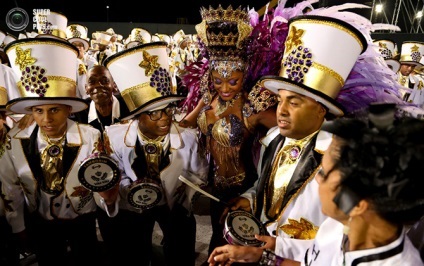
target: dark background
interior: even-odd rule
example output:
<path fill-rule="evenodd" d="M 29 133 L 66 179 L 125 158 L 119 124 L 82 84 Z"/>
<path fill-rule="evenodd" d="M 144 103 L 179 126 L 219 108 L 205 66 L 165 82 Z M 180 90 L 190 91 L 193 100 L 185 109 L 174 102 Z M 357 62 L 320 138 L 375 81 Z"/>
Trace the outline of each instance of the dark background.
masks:
<path fill-rule="evenodd" d="M 82 24 L 88 27 L 90 38 L 92 32 L 105 30 L 112 27 L 115 32 L 122 35 L 126 38 L 134 27 L 142 27 L 153 33 L 173 34 L 181 29 L 187 34 L 195 33 L 194 25 L 201 22 L 200 9 L 211 6 L 215 9 L 220 3 L 224 9 L 231 4 L 235 8 L 239 6 L 253 8 L 257 11 L 271 1 L 265 0 L 179 0 L 152 1 L 146 0 L 76 0 L 72 1 L 46 0 L 1 0 L 0 9 L 0 29 L 17 37 L 21 33 L 32 31 L 33 22 L 31 20 L 26 30 L 19 32 L 13 31 L 6 25 L 5 20 L 8 11 L 16 7 L 24 9 L 32 20 L 33 17 L 33 9 L 46 9 L 62 13 L 68 18 L 68 25 L 74 23 Z M 410 27 L 408 14 L 401 12 L 397 24 L 402 30 L 396 33 L 382 32 L 373 33 L 376 39 L 388 38 L 394 40 L 399 44 L 406 40 L 424 41 L 424 34 L 411 34 L 407 27 Z M 381 0 L 385 6 L 385 15 L 373 16 L 372 23 L 392 23 L 395 0 Z M 361 3 L 372 7 L 372 0 L 321 0 L 313 4 L 314 8 L 332 6 L 345 3 Z M 372 8 L 367 9 L 353 9 L 349 10 L 370 19 Z M 300 0 L 287 0 L 285 7 L 293 7 Z M 133 1 L 138 1 L 137 5 L 142 7 L 136 7 Z M 153 5 L 153 8 L 148 8 L 147 5 Z"/>
<path fill-rule="evenodd" d="M 168 1 L 131 0 L 78 0 L 70 1 L 48 0 L 1 0 L 0 17 L 3 20 L 9 10 L 15 7 L 19 7 L 25 9 L 30 16 L 33 9 L 49 9 L 52 11 L 60 12 L 67 16 L 69 21 L 104 22 L 122 22 L 145 23 L 196 24 L 201 21 L 200 12 L 200 7 L 209 7 L 210 5 L 215 8 L 220 4 L 225 8 L 230 4 L 234 7 L 240 6 L 259 9 L 271 1 L 263 0 L 179 0 Z M 313 6 L 324 5 L 331 5 L 348 2 L 365 3 L 371 5 L 371 0 L 367 1 L 351 0 L 352 1 L 334 0 L 323 0 Z M 285 6 L 290 7 L 294 6 L 300 0 L 288 0 Z M 147 5 L 153 5 L 153 8 L 148 8 Z M 136 7 L 135 2 L 139 5 L 142 7 Z M 105 8 L 109 5 L 109 9 Z"/>

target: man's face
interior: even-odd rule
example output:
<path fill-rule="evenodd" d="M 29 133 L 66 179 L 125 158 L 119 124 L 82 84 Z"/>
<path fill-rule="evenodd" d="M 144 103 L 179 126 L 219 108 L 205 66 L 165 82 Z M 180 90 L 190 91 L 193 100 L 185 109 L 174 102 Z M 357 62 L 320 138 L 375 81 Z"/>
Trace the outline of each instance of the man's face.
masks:
<path fill-rule="evenodd" d="M 407 76 L 410 75 L 415 68 L 415 65 L 409 64 L 401 64 L 400 71 L 403 76 Z"/>
<path fill-rule="evenodd" d="M 279 102 L 276 110 L 277 122 L 281 135 L 295 139 L 301 139 L 320 129 L 323 122 L 326 111 L 322 105 L 313 99 L 294 92 L 281 89 L 279 90 L 278 99 Z"/>
<path fill-rule="evenodd" d="M 81 58 L 83 57 L 85 50 L 84 44 L 82 42 L 78 41 L 75 41 L 71 43 L 78 49 L 78 58 L 82 59 Z"/>
<path fill-rule="evenodd" d="M 71 113 L 72 108 L 70 106 L 61 104 L 48 104 L 44 105 L 35 106 L 31 107 L 33 117 L 37 124 L 40 128 L 48 137 L 53 138 L 57 138 L 63 135 L 67 128 L 67 119 Z"/>
<path fill-rule="evenodd" d="M 315 177 L 319 185 L 319 190 L 318 190 L 321 203 L 322 212 L 326 215 L 331 217 L 341 222 L 348 221 L 348 216 L 341 210 L 339 208 L 334 201 L 334 199 L 339 192 L 340 188 L 341 177 L 339 169 L 335 168 L 334 158 L 340 156 L 340 145 L 344 145 L 342 140 L 336 137 L 335 137 L 328 148 L 325 152 L 321 162 L 321 169 L 317 173 Z"/>
<path fill-rule="evenodd" d="M 172 107 L 169 106 L 160 110 L 148 112 L 142 112 L 138 118 L 138 125 L 140 130 L 143 134 L 151 139 L 155 139 L 161 136 L 164 136 L 170 132 L 170 128 L 172 120 Z"/>
<path fill-rule="evenodd" d="M 107 45 L 102 44 L 98 44 L 98 47 L 99 51 L 105 51 L 107 47 Z"/>
<path fill-rule="evenodd" d="M 106 67 L 100 65 L 96 65 L 91 68 L 87 73 L 86 92 L 95 103 L 99 105 L 106 105 L 112 103 L 112 94 L 118 91 L 116 85 L 110 73 Z"/>

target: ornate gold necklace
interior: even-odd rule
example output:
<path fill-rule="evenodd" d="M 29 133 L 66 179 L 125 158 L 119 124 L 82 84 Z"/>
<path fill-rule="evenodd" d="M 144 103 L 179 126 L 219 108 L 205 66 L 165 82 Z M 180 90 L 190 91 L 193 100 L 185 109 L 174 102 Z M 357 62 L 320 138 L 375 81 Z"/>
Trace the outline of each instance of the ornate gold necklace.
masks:
<path fill-rule="evenodd" d="M 242 94 L 241 92 L 240 92 L 236 94 L 231 100 L 227 101 L 222 100 L 219 96 L 216 108 L 215 115 L 218 116 L 225 112 L 228 108 L 229 107 L 233 107 L 236 100 L 240 98 Z"/>
<path fill-rule="evenodd" d="M 63 146 L 62 144 L 66 136 L 66 130 L 64 133 L 58 140 L 51 140 L 41 129 L 41 132 L 45 140 L 47 141 L 48 145 L 46 148 L 47 152 L 50 157 L 56 157 L 62 154 L 63 152 Z"/>
<path fill-rule="evenodd" d="M 138 130 L 143 140 L 147 143 L 143 145 L 143 146 L 145 154 L 147 165 L 148 163 L 148 168 L 147 170 L 151 178 L 156 178 L 160 176 L 159 166 L 160 164 L 162 153 L 162 141 L 164 140 L 165 136 L 160 136 L 155 139 L 154 140 L 146 136 L 142 133 L 140 129 Z"/>
<path fill-rule="evenodd" d="M 399 81 L 400 85 L 405 86 L 408 76 L 404 76 L 401 74 L 400 73 L 400 77 Z"/>

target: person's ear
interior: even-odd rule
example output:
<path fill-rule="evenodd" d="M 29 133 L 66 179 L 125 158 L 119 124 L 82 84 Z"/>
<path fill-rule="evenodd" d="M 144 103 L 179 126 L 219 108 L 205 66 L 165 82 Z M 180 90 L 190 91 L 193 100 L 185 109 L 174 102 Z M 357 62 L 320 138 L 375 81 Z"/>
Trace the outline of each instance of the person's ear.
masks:
<path fill-rule="evenodd" d="M 327 113 L 327 110 L 320 102 L 319 106 L 318 115 L 320 118 L 324 118 L 325 117 Z"/>
<path fill-rule="evenodd" d="M 350 213 L 352 209 L 356 207 L 361 200 L 361 198 L 352 190 L 348 187 L 343 185 L 333 199 L 333 201 L 337 206 L 337 207 L 345 213 L 348 214 Z"/>
<path fill-rule="evenodd" d="M 85 91 L 87 95 L 89 95 L 87 82 L 85 85 Z"/>
<path fill-rule="evenodd" d="M 363 199 L 364 200 L 360 200 L 352 209 L 349 214 L 351 216 L 356 216 L 361 215 L 367 211 L 370 207 L 370 203 L 367 200 Z"/>
<path fill-rule="evenodd" d="M 119 92 L 119 90 L 116 83 L 113 81 L 113 87 L 112 85 L 113 90 L 112 91 L 114 94 Z"/>

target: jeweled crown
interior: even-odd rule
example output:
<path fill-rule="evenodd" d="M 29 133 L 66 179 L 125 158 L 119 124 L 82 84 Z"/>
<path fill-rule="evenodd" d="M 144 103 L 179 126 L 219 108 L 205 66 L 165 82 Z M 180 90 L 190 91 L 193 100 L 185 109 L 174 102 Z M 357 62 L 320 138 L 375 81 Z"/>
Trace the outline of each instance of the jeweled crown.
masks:
<path fill-rule="evenodd" d="M 242 9 L 240 5 L 237 9 L 233 9 L 231 5 L 226 9 L 223 9 L 221 5 L 219 5 L 217 9 L 213 9 L 210 5 L 209 9 L 202 7 L 200 11 L 202 19 L 208 23 L 219 22 L 223 21 L 234 22 L 239 22 L 244 21 L 245 23 L 249 23 L 249 16 L 247 11 L 243 9 Z"/>
<path fill-rule="evenodd" d="M 219 60 L 220 58 L 231 57 L 236 60 L 243 53 L 245 40 L 250 34 L 252 30 L 250 23 L 248 9 L 243 9 L 241 6 L 235 9 L 230 5 L 227 9 L 223 9 L 220 4 L 216 9 L 209 7 L 209 9 L 201 8 L 201 12 L 202 22 L 195 27 L 199 37 L 205 45 L 212 60 Z"/>

